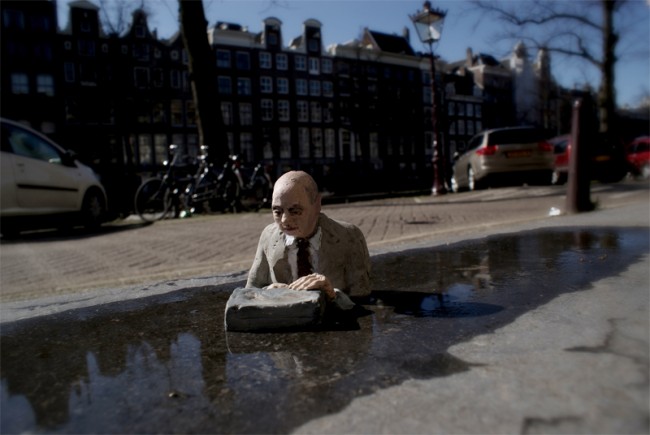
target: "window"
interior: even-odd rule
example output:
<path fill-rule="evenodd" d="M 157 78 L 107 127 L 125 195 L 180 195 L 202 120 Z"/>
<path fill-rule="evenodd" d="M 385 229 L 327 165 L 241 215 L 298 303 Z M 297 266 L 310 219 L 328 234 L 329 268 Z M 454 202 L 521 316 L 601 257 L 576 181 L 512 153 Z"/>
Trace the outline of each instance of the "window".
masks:
<path fill-rule="evenodd" d="M 254 161 L 253 138 L 252 133 L 240 133 L 240 150 L 245 160 L 250 162 Z"/>
<path fill-rule="evenodd" d="M 260 68 L 265 69 L 271 69 L 272 67 L 272 57 L 270 53 L 266 52 L 260 52 L 259 55 L 259 60 Z"/>
<path fill-rule="evenodd" d="M 197 124 L 197 120 L 195 104 L 193 100 L 189 100 L 187 101 L 186 102 L 186 121 L 188 126 L 194 126 Z"/>
<path fill-rule="evenodd" d="M 474 105 L 471 103 L 467 103 L 466 112 L 468 117 L 473 117 L 474 115 Z"/>
<path fill-rule="evenodd" d="M 50 75 L 46 75 L 42 74 L 37 76 L 37 93 L 46 95 L 47 96 L 54 96 L 54 78 Z"/>
<path fill-rule="evenodd" d="M 236 65 L 237 69 L 244 70 L 250 70 L 250 60 L 249 53 L 245 52 L 240 52 L 239 50 L 236 54 Z"/>
<path fill-rule="evenodd" d="M 273 91 L 273 82 L 271 77 L 266 76 L 262 76 L 261 78 L 260 76 L 260 91 L 263 93 L 272 93 Z"/>
<path fill-rule="evenodd" d="M 322 73 L 327 74 L 331 74 L 333 71 L 333 63 L 331 59 L 322 59 L 321 62 L 321 69 Z"/>
<path fill-rule="evenodd" d="M 134 67 L 134 83 L 135 87 L 140 88 L 147 88 L 149 85 L 149 69 L 142 67 Z"/>
<path fill-rule="evenodd" d="M 309 129 L 304 127 L 298 128 L 299 154 L 299 158 L 309 158 L 310 154 L 309 145 L 310 147 L 309 138 Z"/>
<path fill-rule="evenodd" d="M 310 80 L 309 83 L 309 94 L 312 96 L 320 96 L 321 94 L 321 82 L 317 80 Z"/>
<path fill-rule="evenodd" d="M 16 73 L 11 75 L 11 85 L 12 93 L 17 94 L 29 94 L 29 82 L 27 74 L 21 73 Z"/>
<path fill-rule="evenodd" d="M 40 160 L 49 163 L 62 164 L 62 159 L 58 150 L 49 143 L 37 136 L 27 131 L 17 127 L 3 125 L 3 137 L 6 132 L 8 135 L 8 141 L 15 154 L 21 156 Z M 6 126 L 8 132 L 4 131 Z"/>
<path fill-rule="evenodd" d="M 331 97 L 334 95 L 333 88 L 333 83 L 330 81 L 326 81 L 322 82 L 322 87 L 323 95 L 327 97 Z"/>
<path fill-rule="evenodd" d="M 138 135 L 138 139 L 139 161 L 141 165 L 151 165 L 153 162 L 153 149 L 152 145 L 151 136 L 143 134 L 142 135 Z"/>
<path fill-rule="evenodd" d="M 232 125 L 233 121 L 232 104 L 229 102 L 221 102 L 221 110 L 223 122 L 224 125 L 228 126 Z"/>
<path fill-rule="evenodd" d="M 315 75 L 321 74 L 320 73 L 320 62 L 318 58 L 309 57 L 309 73 Z"/>
<path fill-rule="evenodd" d="M 280 158 L 284 158 L 287 159 L 291 158 L 291 128 L 279 128 L 280 144 Z"/>
<path fill-rule="evenodd" d="M 7 28 L 25 29 L 25 22 L 24 15 L 22 11 L 13 10 L 9 9 L 5 9 L 3 12 L 3 25 Z"/>
<path fill-rule="evenodd" d="M 453 102 L 449 102 L 448 105 L 448 115 L 455 115 L 455 103 Z"/>
<path fill-rule="evenodd" d="M 297 79 L 296 82 L 296 94 L 299 95 L 308 95 L 308 81 L 304 79 Z"/>
<path fill-rule="evenodd" d="M 305 101 L 297 101 L 297 117 L 299 122 L 307 122 L 309 119 L 309 114 L 308 103 Z"/>
<path fill-rule="evenodd" d="M 161 124 L 162 123 L 166 123 L 166 118 L 165 113 L 164 106 L 162 102 L 158 102 L 153 105 L 152 109 L 153 121 L 155 123 Z"/>
<path fill-rule="evenodd" d="M 334 108 L 334 103 L 330 102 L 327 102 L 323 108 L 323 118 L 324 122 L 328 123 L 332 123 L 334 120 L 334 114 L 333 116 Z"/>
<path fill-rule="evenodd" d="M 152 81 L 154 86 L 159 88 L 163 86 L 164 84 L 164 72 L 162 68 L 154 68 L 153 73 L 153 79 Z"/>
<path fill-rule="evenodd" d="M 218 90 L 219 94 L 225 95 L 229 95 L 232 93 L 232 89 L 231 78 L 229 77 L 223 76 L 219 76 L 218 79 Z"/>
<path fill-rule="evenodd" d="M 277 81 L 277 92 L 280 94 L 288 94 L 289 92 L 289 82 L 287 78 L 278 78 Z"/>
<path fill-rule="evenodd" d="M 319 102 L 311 102 L 310 104 L 311 120 L 313 122 L 321 122 L 322 120 L 322 110 L 321 106 Z"/>
<path fill-rule="evenodd" d="M 226 50 L 219 49 L 216 54 L 217 56 L 217 67 L 224 68 L 230 68 L 231 66 L 231 55 L 230 51 Z"/>
<path fill-rule="evenodd" d="M 176 70 L 172 70 L 171 72 L 170 70 L 170 81 L 171 87 L 175 89 L 179 89 L 181 86 L 181 78 L 180 71 Z"/>
<path fill-rule="evenodd" d="M 237 91 L 239 95 L 251 95 L 252 93 L 252 89 L 251 82 L 249 78 L 238 78 L 237 81 Z"/>
<path fill-rule="evenodd" d="M 285 100 L 281 100 L 277 102 L 278 106 L 278 119 L 281 121 L 289 121 L 290 119 L 290 108 L 289 101 Z"/>
<path fill-rule="evenodd" d="M 171 100 L 171 122 L 172 126 L 183 126 L 183 106 L 181 100 Z"/>
<path fill-rule="evenodd" d="M 480 104 L 476 104 L 475 107 L 474 113 L 476 118 L 481 118 L 482 116 L 482 107 Z"/>
<path fill-rule="evenodd" d="M 269 99 L 265 99 L 261 100 L 261 117 L 263 121 L 269 121 L 273 119 L 273 101 Z"/>
<path fill-rule="evenodd" d="M 369 135 L 369 152 L 370 158 L 374 159 L 378 159 L 379 157 L 379 146 L 378 133 L 372 131 Z"/>
<path fill-rule="evenodd" d="M 313 153 L 314 157 L 319 158 L 323 158 L 323 141 L 322 130 L 318 128 L 313 128 L 311 131 L 311 139 L 313 147 Z"/>
<path fill-rule="evenodd" d="M 87 56 L 91 57 L 95 55 L 95 42 L 93 41 L 86 40 L 80 39 L 78 42 L 78 54 L 81 56 Z"/>
<path fill-rule="evenodd" d="M 306 64 L 306 60 L 305 56 L 296 55 L 294 59 L 295 63 L 295 70 L 300 71 L 306 71 L 307 67 Z"/>
<path fill-rule="evenodd" d="M 288 70 L 288 59 L 287 55 L 282 53 L 278 53 L 277 55 L 276 53 L 276 68 L 279 70 Z"/>
<path fill-rule="evenodd" d="M 249 103 L 239 103 L 239 111 L 240 125 L 245 126 L 253 124 L 252 115 L 252 105 Z"/>
<path fill-rule="evenodd" d="M 308 42 L 308 50 L 311 52 L 319 52 L 319 41 L 314 39 L 310 39 Z"/>
<path fill-rule="evenodd" d="M 155 153 L 154 157 L 156 164 L 162 164 L 167 158 L 168 148 L 167 139 L 166 135 L 162 134 L 155 134 L 154 137 L 154 153 Z"/>
<path fill-rule="evenodd" d="M 334 129 L 325 129 L 325 158 L 335 158 L 335 133 Z"/>

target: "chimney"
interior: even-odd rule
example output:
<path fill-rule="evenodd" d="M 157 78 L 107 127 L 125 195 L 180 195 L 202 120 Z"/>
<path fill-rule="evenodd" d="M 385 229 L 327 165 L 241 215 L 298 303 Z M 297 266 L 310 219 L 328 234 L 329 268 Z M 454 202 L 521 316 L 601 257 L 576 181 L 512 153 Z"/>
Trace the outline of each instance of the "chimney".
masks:
<path fill-rule="evenodd" d="M 402 35 L 406 41 L 406 42 L 410 44 L 410 32 L 408 27 L 406 25 L 403 29 Z"/>
<path fill-rule="evenodd" d="M 467 68 L 471 68 L 473 65 L 473 52 L 471 48 L 472 47 L 468 47 L 466 51 L 466 66 Z"/>

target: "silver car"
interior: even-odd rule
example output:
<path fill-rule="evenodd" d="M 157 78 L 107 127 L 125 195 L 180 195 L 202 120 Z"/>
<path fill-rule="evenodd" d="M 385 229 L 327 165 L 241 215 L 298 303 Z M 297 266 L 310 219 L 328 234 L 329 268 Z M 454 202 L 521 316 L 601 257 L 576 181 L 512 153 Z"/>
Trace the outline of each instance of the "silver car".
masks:
<path fill-rule="evenodd" d="M 456 192 L 463 190 L 473 190 L 487 187 L 498 182 L 520 182 L 540 184 L 551 184 L 554 167 L 554 160 L 553 147 L 546 139 L 546 135 L 541 130 L 529 127 L 512 127 L 487 130 L 473 137 L 468 144 L 468 149 L 461 155 L 456 157 L 453 165 L 452 190 Z"/>
<path fill-rule="evenodd" d="M 58 221 L 62 227 L 80 223 L 88 227 L 96 227 L 102 223 L 107 207 L 106 194 L 97 176 L 92 169 L 76 160 L 71 154 L 41 134 L 18 123 L 5 119 L 0 119 L 1 132 L 0 213 L 1 226 L 0 231 L 4 237 L 15 234 L 37 220 Z"/>

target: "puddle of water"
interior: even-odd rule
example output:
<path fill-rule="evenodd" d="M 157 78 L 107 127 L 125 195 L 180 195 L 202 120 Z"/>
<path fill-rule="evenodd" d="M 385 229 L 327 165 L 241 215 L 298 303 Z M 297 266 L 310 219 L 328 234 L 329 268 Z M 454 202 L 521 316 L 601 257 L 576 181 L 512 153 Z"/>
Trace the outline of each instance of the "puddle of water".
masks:
<path fill-rule="evenodd" d="M 614 230 L 565 230 L 538 231 L 491 238 L 484 241 L 388 254 L 373 258 L 373 294 L 362 302 L 368 312 L 350 325 L 333 330 L 274 333 L 225 333 L 222 316 L 232 284 L 73 311 L 54 316 L 2 325 L 0 348 L 0 432 L 130 433 L 139 432 L 288 432 L 310 420 L 343 409 L 355 398 L 408 380 L 444 376 L 472 369 L 471 365 L 446 353 L 449 346 L 501 327 L 564 292 L 586 289 L 596 280 L 617 274 L 648 251 L 648 229 Z"/>

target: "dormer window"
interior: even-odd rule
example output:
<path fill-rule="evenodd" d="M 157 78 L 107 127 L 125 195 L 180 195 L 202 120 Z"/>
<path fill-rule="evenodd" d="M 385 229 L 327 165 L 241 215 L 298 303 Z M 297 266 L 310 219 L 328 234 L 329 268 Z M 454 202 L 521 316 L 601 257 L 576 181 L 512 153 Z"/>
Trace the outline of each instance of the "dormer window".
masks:
<path fill-rule="evenodd" d="M 144 38 L 146 34 L 145 27 L 142 25 L 137 25 L 135 28 L 135 33 L 136 37 L 140 38 Z"/>

